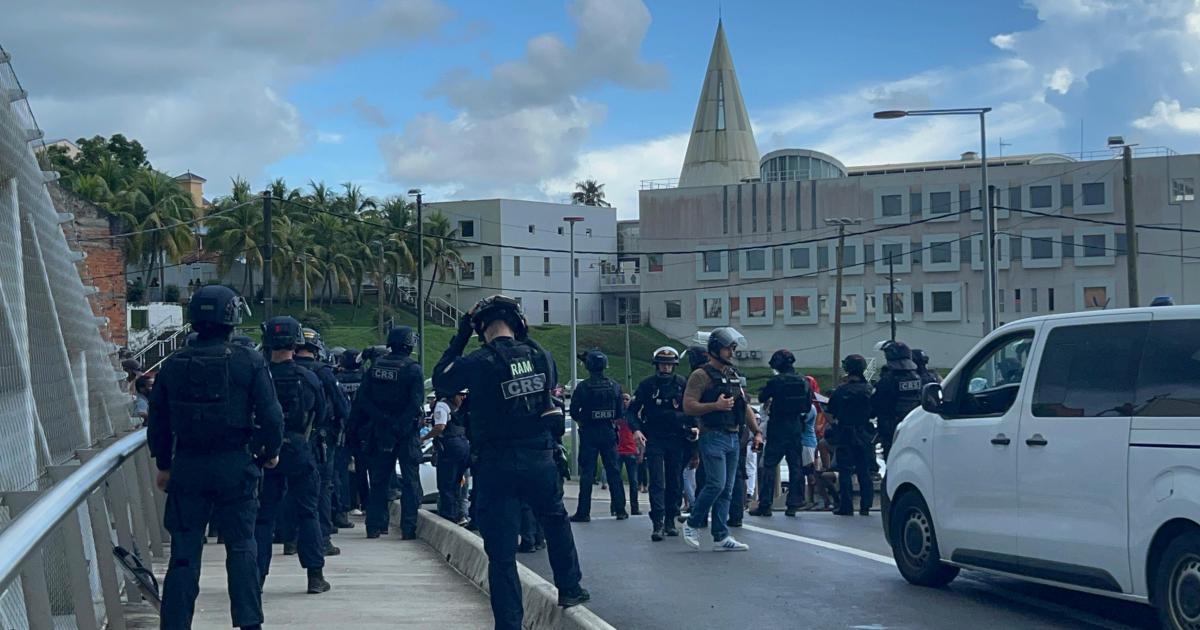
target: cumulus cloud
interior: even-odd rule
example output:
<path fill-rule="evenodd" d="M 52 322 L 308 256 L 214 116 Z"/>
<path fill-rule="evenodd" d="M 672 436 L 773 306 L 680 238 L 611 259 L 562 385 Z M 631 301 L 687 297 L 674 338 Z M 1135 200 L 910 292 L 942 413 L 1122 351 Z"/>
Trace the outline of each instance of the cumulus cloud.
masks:
<path fill-rule="evenodd" d="M 661 66 L 640 59 L 641 45 L 650 25 L 650 14 L 641 0 L 577 0 L 567 6 L 576 27 L 572 45 L 555 34 L 541 34 L 527 41 L 522 58 L 494 65 L 486 77 L 461 69 L 447 73 L 427 94 L 432 98 L 444 98 L 456 111 L 450 119 L 428 114 L 412 119 L 400 133 L 385 135 L 380 144 L 391 175 L 399 180 L 462 185 L 468 194 L 530 185 L 574 171 L 589 130 L 604 119 L 605 107 L 586 99 L 585 91 L 607 85 L 639 89 L 661 86 L 666 76 Z"/>
<path fill-rule="evenodd" d="M 381 109 L 369 102 L 363 96 L 358 96 L 352 101 L 351 106 L 360 119 L 370 125 L 379 128 L 386 128 L 391 126 L 391 121 Z"/>
<path fill-rule="evenodd" d="M 634 218 L 638 216 L 638 193 L 643 179 L 677 176 L 690 134 L 685 132 L 653 138 L 643 142 L 627 143 L 584 151 L 579 157 L 575 169 L 565 175 L 542 181 L 539 186 L 541 194 L 554 201 L 568 202 L 576 182 L 592 178 L 605 184 L 606 199 L 616 208 L 620 219 Z"/>
<path fill-rule="evenodd" d="M 1071 70 L 1065 66 L 1057 69 L 1047 77 L 1046 82 L 1047 87 L 1061 94 L 1066 94 L 1069 90 L 1073 81 L 1073 76 Z"/>
<path fill-rule="evenodd" d="M 327 144 L 341 144 L 344 140 L 344 134 L 334 132 L 318 131 L 316 137 L 317 142 Z"/>
<path fill-rule="evenodd" d="M 1152 130 L 1163 130 L 1182 133 L 1200 134 L 1200 107 L 1183 108 L 1179 100 L 1159 100 L 1153 106 L 1149 115 L 1136 119 L 1133 124 L 1139 129 Z"/>
<path fill-rule="evenodd" d="M 145 144 L 156 167 L 172 173 L 190 169 L 206 176 L 218 190 L 236 173 L 257 180 L 266 166 L 303 148 L 308 142 L 332 139 L 308 129 L 295 107 L 280 94 L 315 68 L 377 47 L 401 45 L 437 31 L 452 15 L 440 0 L 388 0 L 355 2 L 353 7 L 337 0 L 261 0 L 251 3 L 227 0 L 204 3 L 174 3 L 151 0 L 123 0 L 100 4 L 83 0 L 57 2 L 52 16 L 38 3 L 13 3 L 5 8 L 0 37 L 31 96 L 31 104 L 48 136 L 69 138 L 121 132 Z"/>

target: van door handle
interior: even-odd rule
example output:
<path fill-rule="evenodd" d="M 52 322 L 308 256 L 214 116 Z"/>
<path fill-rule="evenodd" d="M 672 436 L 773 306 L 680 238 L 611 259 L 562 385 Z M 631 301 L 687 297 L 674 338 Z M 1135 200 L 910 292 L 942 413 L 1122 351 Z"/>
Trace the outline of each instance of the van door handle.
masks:
<path fill-rule="evenodd" d="M 991 439 L 991 444 L 996 445 L 1008 446 L 1011 443 L 1011 439 L 1006 436 L 1001 432 Z"/>
<path fill-rule="evenodd" d="M 1028 446 L 1046 446 L 1049 442 L 1040 434 L 1035 434 L 1029 438 L 1025 441 Z"/>

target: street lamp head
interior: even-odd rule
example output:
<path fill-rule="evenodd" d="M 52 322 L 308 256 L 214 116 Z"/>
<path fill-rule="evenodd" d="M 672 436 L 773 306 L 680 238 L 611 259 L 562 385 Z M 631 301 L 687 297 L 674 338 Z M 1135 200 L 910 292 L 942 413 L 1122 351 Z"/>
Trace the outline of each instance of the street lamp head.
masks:
<path fill-rule="evenodd" d="M 417 196 L 422 194 L 422 193 L 421 189 L 417 188 L 413 188 L 408 190 L 408 195 L 413 196 Z"/>
<path fill-rule="evenodd" d="M 1112 147 L 1120 147 L 1125 145 L 1125 142 L 1122 136 L 1109 136 L 1107 140 L 1107 146 Z"/>
<path fill-rule="evenodd" d="M 873 118 L 882 120 L 902 118 L 907 116 L 909 112 L 902 110 L 885 110 L 883 111 L 878 111 L 873 114 Z"/>
<path fill-rule="evenodd" d="M 585 220 L 584 217 L 576 216 L 569 216 L 563 218 L 563 220 L 570 223 L 581 222 Z"/>

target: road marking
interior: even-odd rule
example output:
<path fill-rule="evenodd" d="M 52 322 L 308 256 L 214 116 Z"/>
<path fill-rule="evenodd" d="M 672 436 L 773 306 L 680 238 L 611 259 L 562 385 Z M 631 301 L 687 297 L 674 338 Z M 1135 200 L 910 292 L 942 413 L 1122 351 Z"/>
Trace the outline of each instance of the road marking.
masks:
<path fill-rule="evenodd" d="M 845 553 L 895 567 L 895 561 L 891 557 L 839 544 L 760 527 L 752 525 L 744 524 L 743 529 L 801 543 L 807 544 Z"/>

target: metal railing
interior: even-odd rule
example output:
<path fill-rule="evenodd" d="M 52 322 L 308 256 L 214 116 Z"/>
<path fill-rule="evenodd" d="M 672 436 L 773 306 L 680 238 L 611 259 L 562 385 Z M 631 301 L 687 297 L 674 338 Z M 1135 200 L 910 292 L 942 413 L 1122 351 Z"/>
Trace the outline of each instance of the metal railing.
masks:
<path fill-rule="evenodd" d="M 130 602 L 136 602 L 141 595 L 133 578 L 123 574 L 112 552 L 114 540 L 149 566 L 147 552 L 163 560 L 164 531 L 159 526 L 166 498 L 152 486 L 152 466 L 146 446 L 145 428 L 124 435 L 99 441 L 96 448 L 79 450 L 76 460 L 46 469 L 54 484 L 44 491 L 0 492 L 0 499 L 13 519 L 0 533 L 0 594 L 9 599 L 19 588 L 22 619 L 5 619 L 15 627 L 44 630 L 73 626 L 81 630 L 126 629 L 121 590 Z M 55 562 L 65 562 L 65 575 Z"/>
<path fill-rule="evenodd" d="M 640 286 L 640 272 L 628 272 L 606 273 L 600 275 L 600 286 L 602 290 L 636 289 Z"/>
<path fill-rule="evenodd" d="M 172 353 L 186 345 L 186 339 L 191 330 L 190 324 L 184 324 L 181 328 L 177 329 L 167 337 L 155 340 L 148 344 L 132 356 L 143 366 L 143 372 L 150 372 L 156 370 Z M 152 365 L 147 365 L 147 358 L 153 360 Z"/>
<path fill-rule="evenodd" d="M 679 187 L 679 178 L 660 178 L 658 179 L 651 179 L 641 180 L 640 189 L 644 190 L 667 189 Z"/>

